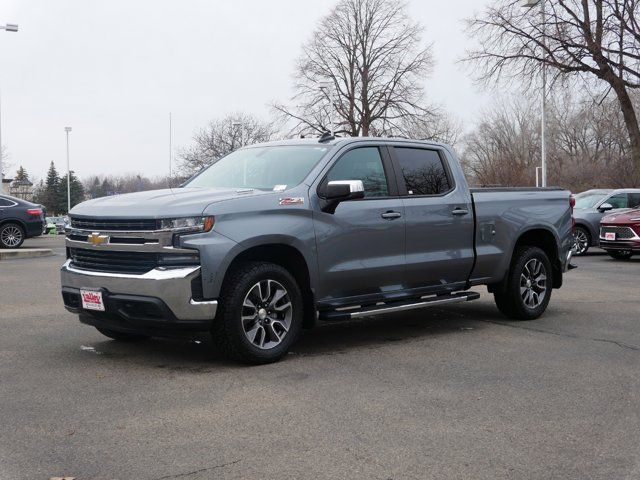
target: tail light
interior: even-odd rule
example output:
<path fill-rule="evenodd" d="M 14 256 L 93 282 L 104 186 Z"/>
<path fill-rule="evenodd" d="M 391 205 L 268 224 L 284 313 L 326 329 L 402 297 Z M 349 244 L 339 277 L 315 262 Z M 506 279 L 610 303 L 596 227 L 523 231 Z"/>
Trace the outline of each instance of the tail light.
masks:
<path fill-rule="evenodd" d="M 32 209 L 27 209 L 27 214 L 30 215 L 37 216 L 41 216 L 42 214 L 42 210 L 38 208 L 34 208 Z"/>
<path fill-rule="evenodd" d="M 576 222 L 573 214 L 576 202 L 575 198 L 573 194 L 570 194 L 569 201 L 569 203 L 571 211 L 572 225 L 572 229 L 575 229 Z"/>

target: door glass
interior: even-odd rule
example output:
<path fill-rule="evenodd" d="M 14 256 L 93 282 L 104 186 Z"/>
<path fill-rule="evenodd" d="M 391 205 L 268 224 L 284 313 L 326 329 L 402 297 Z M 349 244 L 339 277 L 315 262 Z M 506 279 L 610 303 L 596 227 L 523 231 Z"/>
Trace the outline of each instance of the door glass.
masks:
<path fill-rule="evenodd" d="M 394 147 L 396 157 L 406 185 L 408 195 L 438 195 L 446 192 L 451 189 L 451 185 L 439 154 L 434 150 Z"/>
<path fill-rule="evenodd" d="M 628 208 L 628 203 L 627 194 L 623 193 L 619 194 L 618 194 L 611 196 L 607 201 L 606 199 L 605 203 L 610 203 L 613 207 L 614 209 L 623 208 Z"/>
<path fill-rule="evenodd" d="M 629 194 L 628 195 L 628 203 L 629 207 L 639 207 L 640 205 L 640 193 L 631 193 Z"/>
<path fill-rule="evenodd" d="M 349 180 L 362 180 L 365 192 L 365 197 L 369 198 L 374 197 L 385 197 L 389 195 L 387 180 L 385 174 L 381 157 L 377 147 L 364 147 L 351 150 L 343 155 L 333 166 L 327 176 L 326 181 Z"/>

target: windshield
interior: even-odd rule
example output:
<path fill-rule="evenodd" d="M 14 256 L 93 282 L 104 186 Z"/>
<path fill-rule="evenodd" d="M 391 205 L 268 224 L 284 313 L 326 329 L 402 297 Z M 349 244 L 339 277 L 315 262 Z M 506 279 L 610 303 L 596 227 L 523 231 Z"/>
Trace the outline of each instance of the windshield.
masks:
<path fill-rule="evenodd" d="M 281 191 L 298 185 L 331 147 L 327 146 L 306 145 L 302 146 L 274 146 L 249 148 L 238 150 L 224 157 L 206 169 L 184 186 L 188 187 L 206 187 L 245 188 Z"/>
<path fill-rule="evenodd" d="M 575 195 L 575 208 L 582 209 L 587 209 L 592 208 L 601 200 L 607 196 L 607 192 L 584 192 L 579 194 Z"/>

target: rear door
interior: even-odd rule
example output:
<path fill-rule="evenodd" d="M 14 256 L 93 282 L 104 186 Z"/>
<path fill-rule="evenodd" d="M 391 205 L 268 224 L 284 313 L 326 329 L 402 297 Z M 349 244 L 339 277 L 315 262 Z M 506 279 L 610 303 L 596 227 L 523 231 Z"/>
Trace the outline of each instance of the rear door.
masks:
<path fill-rule="evenodd" d="M 365 191 L 365 198 L 340 203 L 333 214 L 318 211 L 314 212 L 314 221 L 319 271 L 319 287 L 318 300 L 325 300 L 389 292 L 401 289 L 403 277 L 405 241 L 404 210 L 402 202 L 397 193 L 397 187 L 386 148 L 377 146 L 357 146 L 341 154 L 331 166 L 318 185 L 337 180 L 362 180 Z"/>
<path fill-rule="evenodd" d="M 406 280 L 410 287 L 431 287 L 435 290 L 460 288 L 467 280 L 473 267 L 474 255 L 473 245 L 474 237 L 474 222 L 470 195 L 466 184 L 462 185 L 457 184 L 447 162 L 446 151 L 433 148 L 396 145 L 390 148 L 395 172 L 399 182 L 398 186 L 404 207 L 406 231 Z"/>

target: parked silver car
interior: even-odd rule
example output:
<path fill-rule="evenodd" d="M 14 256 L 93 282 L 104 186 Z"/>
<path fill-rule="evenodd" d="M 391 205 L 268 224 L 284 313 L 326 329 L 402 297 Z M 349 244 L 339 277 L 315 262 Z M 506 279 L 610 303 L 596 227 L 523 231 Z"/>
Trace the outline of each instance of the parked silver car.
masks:
<path fill-rule="evenodd" d="M 590 246 L 599 246 L 599 230 L 601 218 L 608 212 L 621 209 L 632 208 L 640 205 L 640 188 L 632 189 L 593 189 L 575 195 L 575 201 L 574 216 L 576 223 L 574 234 L 575 238 L 574 254 L 581 255 L 586 253 Z"/>

